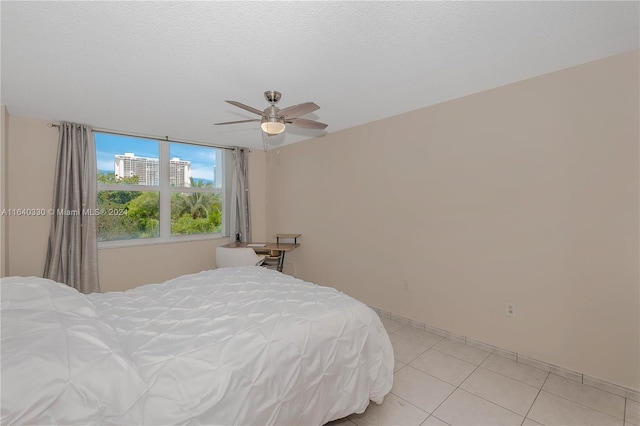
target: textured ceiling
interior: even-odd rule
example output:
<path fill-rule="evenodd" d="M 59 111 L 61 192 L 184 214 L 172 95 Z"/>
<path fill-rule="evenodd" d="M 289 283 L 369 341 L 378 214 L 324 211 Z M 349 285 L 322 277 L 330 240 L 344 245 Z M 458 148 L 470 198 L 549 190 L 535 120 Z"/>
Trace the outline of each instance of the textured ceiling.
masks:
<path fill-rule="evenodd" d="M 248 119 L 257 117 L 223 101 L 234 100 L 263 110 L 267 105 L 262 92 L 275 89 L 283 93 L 280 108 L 313 100 L 321 109 L 304 117 L 329 124 L 325 132 L 288 127 L 280 143 L 293 143 L 600 58 L 639 48 L 639 2 L 202 2 L 1 2 L 1 101 L 12 115 L 79 122 L 101 128 L 219 144 L 263 148 L 259 122 L 217 127 L 214 122 Z"/>

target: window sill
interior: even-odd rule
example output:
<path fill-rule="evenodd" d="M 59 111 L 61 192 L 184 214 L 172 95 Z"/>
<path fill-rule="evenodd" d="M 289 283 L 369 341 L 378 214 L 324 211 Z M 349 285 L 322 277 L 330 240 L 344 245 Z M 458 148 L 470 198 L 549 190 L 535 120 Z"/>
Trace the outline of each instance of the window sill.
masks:
<path fill-rule="evenodd" d="M 207 235 L 195 235 L 171 237 L 162 239 L 160 238 L 135 239 L 129 240 L 120 240 L 100 242 L 98 244 L 98 250 L 147 246 L 171 244 L 215 240 L 229 239 L 229 236 L 223 236 L 220 234 L 211 234 Z"/>

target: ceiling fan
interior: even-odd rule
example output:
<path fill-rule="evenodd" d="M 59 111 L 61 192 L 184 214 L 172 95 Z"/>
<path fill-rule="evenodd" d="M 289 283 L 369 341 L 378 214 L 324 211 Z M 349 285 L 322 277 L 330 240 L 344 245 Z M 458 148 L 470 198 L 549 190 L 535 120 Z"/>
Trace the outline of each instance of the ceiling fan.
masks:
<path fill-rule="evenodd" d="M 282 109 L 275 106 L 281 98 L 281 93 L 276 91 L 265 91 L 264 95 L 266 99 L 271 105 L 266 108 L 262 111 L 235 101 L 226 100 L 227 103 L 261 116 L 261 119 L 254 119 L 217 123 L 214 125 L 221 125 L 251 122 L 261 122 L 261 129 L 269 136 L 273 136 L 281 133 L 285 130 L 287 123 L 295 127 L 310 129 L 317 129 L 321 130 L 326 128 L 327 124 L 307 119 L 299 118 L 301 116 L 310 113 L 319 109 L 319 106 L 312 102 L 307 102 L 295 105 Z"/>

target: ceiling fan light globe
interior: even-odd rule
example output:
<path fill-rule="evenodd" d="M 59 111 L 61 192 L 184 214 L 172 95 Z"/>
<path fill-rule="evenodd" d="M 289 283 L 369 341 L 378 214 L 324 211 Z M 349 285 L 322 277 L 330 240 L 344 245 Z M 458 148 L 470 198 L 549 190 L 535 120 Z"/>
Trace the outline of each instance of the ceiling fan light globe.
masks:
<path fill-rule="evenodd" d="M 269 119 L 265 120 L 261 123 L 261 127 L 264 132 L 271 135 L 274 135 L 282 133 L 286 127 L 283 120 L 274 119 Z"/>

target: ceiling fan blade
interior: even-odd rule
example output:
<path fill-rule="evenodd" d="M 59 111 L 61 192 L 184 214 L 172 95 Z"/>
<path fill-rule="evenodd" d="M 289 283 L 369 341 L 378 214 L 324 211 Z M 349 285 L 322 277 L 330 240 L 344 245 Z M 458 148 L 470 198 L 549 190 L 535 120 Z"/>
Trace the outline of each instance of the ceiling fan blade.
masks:
<path fill-rule="evenodd" d="M 214 125 L 218 125 L 235 124 L 240 123 L 255 122 L 259 122 L 262 120 L 258 119 L 250 119 L 246 120 L 232 121 L 228 122 L 214 123 Z"/>
<path fill-rule="evenodd" d="M 320 129 L 320 130 L 324 129 L 328 126 L 327 124 L 311 120 L 299 118 L 295 118 L 290 120 L 286 120 L 286 123 L 288 123 L 295 127 L 301 128 L 312 129 Z"/>
<path fill-rule="evenodd" d="M 281 110 L 278 113 L 279 116 L 283 116 L 287 119 L 292 119 L 309 113 L 317 110 L 321 107 L 312 102 L 307 102 L 305 103 L 299 104 L 288 107 Z"/>
<path fill-rule="evenodd" d="M 262 116 L 263 115 L 263 111 L 257 109 L 246 105 L 239 102 L 235 101 L 226 100 L 226 102 L 240 108 L 245 110 Z"/>

